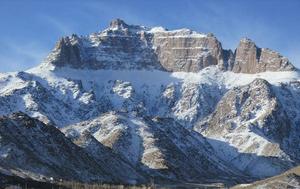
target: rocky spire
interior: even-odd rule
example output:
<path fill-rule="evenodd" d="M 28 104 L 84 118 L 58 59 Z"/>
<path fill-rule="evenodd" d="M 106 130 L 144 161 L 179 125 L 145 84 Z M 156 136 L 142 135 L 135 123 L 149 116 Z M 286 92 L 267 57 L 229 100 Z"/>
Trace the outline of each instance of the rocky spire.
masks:
<path fill-rule="evenodd" d="M 82 62 L 81 58 L 80 45 L 80 39 L 77 35 L 73 35 L 70 37 L 65 37 L 60 39 L 57 43 L 53 51 L 48 58 L 51 63 L 56 66 L 61 67 L 65 66 L 80 67 Z"/>
<path fill-rule="evenodd" d="M 255 43 L 251 40 L 247 38 L 242 38 L 244 39 L 241 39 L 239 44 L 235 52 L 235 62 L 232 71 L 236 72 L 247 73 L 256 73 L 268 71 L 290 71 L 295 69 L 295 68 L 289 61 L 286 57 L 284 57 L 277 52 L 270 50 L 271 49 L 261 48 L 257 47 Z"/>
<path fill-rule="evenodd" d="M 257 69 L 257 65 L 260 54 L 260 50 L 253 41 L 247 38 L 242 38 L 244 39 L 241 39 L 237 48 L 235 52 L 235 64 L 233 68 L 234 73 L 235 72 L 252 73 L 256 73 Z"/>

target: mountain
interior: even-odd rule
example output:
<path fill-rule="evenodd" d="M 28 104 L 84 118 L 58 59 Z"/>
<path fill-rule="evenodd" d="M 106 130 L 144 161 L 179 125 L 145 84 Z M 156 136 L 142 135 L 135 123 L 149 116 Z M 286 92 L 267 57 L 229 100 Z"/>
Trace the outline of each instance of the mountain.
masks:
<path fill-rule="evenodd" d="M 287 58 L 272 50 L 258 47 L 250 39 L 242 39 L 235 52 L 223 49 L 221 44 L 213 34 L 203 34 L 188 29 L 168 30 L 161 27 L 150 28 L 142 26 L 129 25 L 117 18 L 105 30 L 85 36 L 73 35 L 60 39 L 53 50 L 40 65 L 25 71 L 0 74 L 0 122 L 0 173 L 40 180 L 52 178 L 85 182 L 100 182 L 133 184 L 148 183 L 154 181 L 160 183 L 188 182 L 199 183 L 224 183 L 230 185 L 249 182 L 279 174 L 299 164 L 300 160 L 300 111 L 300 76 L 298 71 Z"/>
<path fill-rule="evenodd" d="M 39 121 L 30 117 L 23 113 L 15 113 L 10 116 L 0 118 L 1 156 L 1 170 L 6 170 L 5 174 L 23 177 L 27 177 L 39 180 L 50 180 L 51 176 L 53 178 L 67 180 L 76 180 L 84 182 L 97 181 L 118 182 L 127 182 L 130 178 L 123 179 L 124 175 L 117 175 L 113 168 L 108 169 L 105 159 L 97 160 L 90 156 L 84 149 L 77 146 L 56 128 L 50 125 L 46 125 Z M 110 155 L 115 158 L 109 161 L 116 163 L 113 165 L 121 169 L 130 176 L 135 175 L 137 180 L 143 180 L 143 177 L 137 173 L 116 156 Z M 97 153 L 110 153 L 110 150 L 98 144 Z M 118 165 L 114 160 L 119 163 Z"/>
<path fill-rule="evenodd" d="M 263 180 L 259 181 L 249 184 L 243 184 L 233 187 L 233 189 L 253 189 L 257 188 L 266 189 L 272 188 L 273 189 L 288 189 L 286 188 L 293 189 L 291 188 L 295 189 L 299 188 L 300 184 L 300 168 L 299 166 L 295 168 L 294 168 L 279 175 Z"/>
<path fill-rule="evenodd" d="M 227 92 L 218 103 L 213 113 L 197 125 L 196 129 L 207 137 L 214 139 L 213 144 L 220 157 L 239 167 L 242 171 L 253 175 L 262 176 L 266 175 L 271 176 L 276 172 L 280 172 L 284 170 L 292 160 L 298 161 L 298 157 L 293 155 L 299 153 L 298 143 L 297 145 L 298 137 L 292 137 L 293 133 L 298 133 L 298 128 L 292 126 L 291 122 L 292 118 L 288 116 L 288 112 L 284 108 L 281 102 L 276 95 L 275 89 L 265 80 L 261 79 L 256 79 L 250 84 L 232 89 Z M 224 141 L 232 147 L 237 149 L 232 149 L 223 145 L 220 141 Z M 281 93 L 282 88 L 277 91 Z M 292 152 L 284 152 L 290 150 Z"/>
<path fill-rule="evenodd" d="M 111 112 L 95 119 L 86 121 L 62 129 L 66 134 L 66 136 L 76 141 L 78 137 L 88 133 L 92 135 L 94 141 L 100 141 L 89 147 L 88 151 L 96 156 L 100 156 L 99 160 L 103 159 L 102 154 L 95 154 L 98 145 L 104 145 L 109 147 L 114 152 L 125 158 L 132 166 L 156 180 L 172 180 L 176 179 L 180 180 L 193 181 L 197 179 L 198 181 L 207 182 L 213 178 L 225 181 L 228 175 L 233 175 L 232 182 L 239 180 L 246 179 L 248 175 L 244 175 L 237 170 L 231 168 L 224 162 L 219 159 L 214 157 L 214 152 L 211 147 L 203 137 L 198 133 L 189 131 L 181 125 L 169 118 L 149 117 L 138 118 L 134 116 L 126 114 L 120 114 L 115 112 Z M 233 178 L 238 176 L 242 178 Z"/>

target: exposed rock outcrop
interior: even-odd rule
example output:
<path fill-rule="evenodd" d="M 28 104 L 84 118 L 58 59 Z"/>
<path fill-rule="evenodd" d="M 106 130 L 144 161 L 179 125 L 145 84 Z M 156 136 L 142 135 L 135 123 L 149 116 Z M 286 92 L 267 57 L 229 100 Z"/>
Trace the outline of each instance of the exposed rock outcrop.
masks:
<path fill-rule="evenodd" d="M 78 67 L 82 66 L 83 61 L 82 60 L 81 50 L 79 38 L 75 35 L 72 35 L 72 37 L 65 37 L 60 39 L 56 45 L 55 48 L 52 53 L 53 54 L 51 58 L 52 58 L 51 61 L 54 65 L 61 67 L 63 66 Z"/>
<path fill-rule="evenodd" d="M 189 72 L 197 72 L 202 69 L 209 66 L 217 65 L 221 68 L 225 68 L 223 60 L 223 50 L 220 42 L 213 35 L 209 35 L 201 34 L 185 29 L 187 30 L 172 31 L 168 31 L 154 32 L 153 40 L 153 44 L 156 50 L 157 56 L 158 54 L 158 59 L 162 66 L 168 71 L 174 72 L 178 71 Z"/>
<path fill-rule="evenodd" d="M 289 61 L 286 57 L 284 57 L 278 53 L 269 49 L 257 47 L 255 43 L 249 39 L 245 38 L 240 41 L 240 42 L 235 52 L 235 62 L 233 67 L 232 70 L 233 71 L 237 73 L 256 73 L 268 71 L 290 71 L 295 70 L 295 68 Z"/>

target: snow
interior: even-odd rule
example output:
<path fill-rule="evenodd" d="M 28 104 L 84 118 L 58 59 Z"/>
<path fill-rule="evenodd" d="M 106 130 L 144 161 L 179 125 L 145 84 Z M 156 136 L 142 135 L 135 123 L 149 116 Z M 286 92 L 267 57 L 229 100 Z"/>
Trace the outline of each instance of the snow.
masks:
<path fill-rule="evenodd" d="M 256 74 L 244 74 L 222 71 L 215 66 L 211 66 L 204 69 L 197 73 L 185 72 L 166 72 L 158 70 L 101 70 L 75 69 L 66 67 L 54 69 L 52 65 L 43 64 L 35 68 L 25 71 L 22 75 L 26 81 L 22 80 L 16 72 L 14 75 L 5 75 L 0 78 L 3 82 L 0 90 L 0 94 L 5 95 L 10 95 L 15 89 L 34 90 L 32 85 L 37 81 L 51 96 L 50 100 L 41 106 L 39 102 L 35 102 L 36 96 L 32 99 L 27 95 L 23 96 L 24 99 L 18 102 L 17 108 L 8 106 L 7 110 L 18 111 L 23 111 L 43 121 L 47 120 L 54 121 L 58 128 L 87 119 L 96 115 L 103 111 L 113 110 L 124 111 L 140 110 L 145 109 L 149 115 L 156 115 L 176 118 L 179 121 L 183 121 L 183 124 L 189 124 L 199 118 L 205 118 L 221 97 L 224 92 L 234 87 L 249 84 L 256 78 L 262 78 L 267 80 L 274 85 L 278 85 L 283 82 L 298 81 L 300 77 L 298 72 L 268 72 Z M 174 86 L 173 93 L 167 86 Z M 170 93 L 170 97 L 164 96 Z M 67 103 L 68 107 L 63 106 Z"/>
<path fill-rule="evenodd" d="M 241 73 L 225 72 L 224 74 L 226 79 L 225 83 L 228 88 L 231 88 L 235 86 L 239 86 L 248 84 L 255 79 L 258 78 L 267 80 L 270 83 L 274 85 L 280 85 L 280 83 L 286 83 L 294 81 L 299 81 L 300 77 L 300 76 L 299 72 L 295 71 L 285 71 L 281 72 L 265 72 L 254 74 L 245 74 Z"/>
<path fill-rule="evenodd" d="M 245 37 L 241 39 L 240 42 L 247 43 L 253 42 L 252 41 L 252 40 L 248 38 Z"/>
<path fill-rule="evenodd" d="M 199 33 L 195 31 L 193 31 L 189 29 L 184 28 L 175 30 L 166 30 L 165 28 L 161 27 L 155 27 L 146 32 L 160 35 L 162 35 L 157 38 L 182 38 L 186 37 L 197 38 L 203 38 L 207 37 L 207 35 L 202 33 Z"/>
<path fill-rule="evenodd" d="M 114 92 L 121 97 L 125 99 L 126 99 L 130 98 L 133 94 L 133 89 L 130 83 L 128 82 L 123 82 L 119 80 L 116 80 L 115 84 L 113 88 L 113 92 Z"/>
<path fill-rule="evenodd" d="M 275 72 L 265 72 L 254 74 L 236 73 L 229 71 L 224 72 L 213 66 L 204 69 L 197 73 L 181 72 L 174 72 L 172 75 L 176 78 L 182 80 L 186 82 L 195 83 L 205 83 L 209 84 L 218 83 L 226 86 L 226 88 L 233 88 L 233 87 L 245 85 L 250 83 L 254 80 L 258 78 L 265 79 L 270 83 L 274 85 L 278 85 L 281 83 L 287 83 L 293 81 L 299 81 L 300 77 L 299 72 L 295 71 Z"/>
<path fill-rule="evenodd" d="M 154 27 L 149 30 L 148 32 L 151 33 L 163 32 L 167 32 L 168 31 L 164 28 L 160 26 L 156 27 Z"/>
<path fill-rule="evenodd" d="M 273 85 L 280 85 L 280 83 L 287 83 L 293 81 L 298 81 L 300 77 L 298 72 L 267 72 L 256 74 L 246 74 L 220 71 L 217 66 L 210 66 L 197 73 L 185 72 L 166 72 L 158 70 L 98 70 L 63 68 L 59 68 L 52 70 L 46 67 L 41 67 L 29 70 L 27 72 L 39 78 L 39 82 L 45 87 L 51 90 L 56 89 L 55 94 L 56 98 L 71 103 L 74 108 L 79 108 L 82 103 L 88 105 L 94 101 L 94 96 L 98 101 L 103 95 L 107 95 L 114 107 L 119 109 L 130 110 L 130 105 L 137 94 L 144 95 L 148 95 L 144 102 L 153 107 L 157 102 L 157 98 L 164 94 L 162 90 L 168 86 L 175 85 L 180 87 L 180 93 L 186 94 L 181 97 L 182 101 L 178 98 L 172 113 L 176 118 L 190 122 L 194 120 L 199 112 L 199 108 L 203 109 L 209 107 L 199 107 L 197 100 L 206 101 L 197 98 L 206 98 L 210 95 L 203 96 L 203 92 L 199 93 L 199 86 L 203 84 L 209 86 L 211 94 L 218 100 L 218 94 L 225 89 L 225 91 L 235 87 L 251 83 L 254 79 L 259 78 L 265 79 Z M 189 98 L 190 94 L 196 98 Z M 169 110 L 160 109 L 164 112 Z M 14 86 L 11 82 L 9 85 Z M 204 92 L 209 89 L 205 89 Z"/>
<path fill-rule="evenodd" d="M 0 73 L 0 94 L 8 94 L 12 92 L 13 90 L 20 89 L 26 86 L 27 83 L 22 80 L 18 77 L 17 76 L 17 72 L 13 72 L 5 74 Z"/>
<path fill-rule="evenodd" d="M 148 70 L 96 70 L 80 69 L 64 68 L 53 71 L 51 71 L 44 69 L 31 69 L 26 72 L 34 74 L 43 78 L 47 78 L 49 82 L 66 82 L 65 78 L 69 78 L 77 80 L 81 80 L 86 83 L 89 81 L 94 81 L 99 83 L 103 83 L 112 80 L 118 80 L 130 82 L 132 84 L 140 87 L 145 84 L 150 86 L 157 85 L 165 85 L 177 82 L 203 84 L 217 84 L 226 86 L 229 89 L 238 86 L 246 85 L 258 78 L 264 79 L 274 85 L 278 85 L 281 83 L 286 83 L 300 80 L 300 76 L 299 72 L 295 71 L 273 72 L 265 72 L 254 74 L 236 73 L 229 71 L 224 72 L 220 70 L 215 66 L 210 66 L 197 73 L 185 72 L 167 72 L 156 70 L 146 71 Z"/>
<path fill-rule="evenodd" d="M 204 118 L 207 114 L 200 115 L 201 111 L 211 112 L 207 109 L 207 104 L 199 104 L 203 101 L 207 101 L 208 96 L 203 92 L 210 93 L 214 97 L 218 95 L 218 90 L 224 94 L 227 90 L 250 83 L 257 78 L 265 79 L 273 85 L 278 86 L 282 83 L 286 83 L 300 80 L 299 72 L 266 72 L 255 74 L 234 73 L 229 71 L 224 72 L 215 66 L 211 66 L 204 69 L 197 73 L 183 72 L 166 72 L 158 70 L 98 70 L 63 68 L 50 69 L 46 66 L 27 70 L 26 72 L 32 74 L 45 87 L 50 90 L 57 89 L 55 94 L 57 99 L 72 103 L 70 104 L 72 109 L 82 109 L 80 102 L 91 106 L 94 98 L 88 91 L 93 91 L 100 99 L 102 94 L 107 95 L 117 110 L 124 108 L 137 107 L 136 102 L 147 101 L 154 106 L 161 106 L 162 112 L 154 112 L 160 116 L 172 117 L 179 121 L 184 121 L 187 126 L 196 118 Z M 105 114 L 98 119 L 94 120 L 89 119 L 85 120 L 81 118 L 75 121 L 78 122 L 87 121 L 91 127 L 84 127 L 80 124 L 75 126 L 68 132 L 70 136 L 75 136 L 82 132 L 87 129 L 96 130 L 93 134 L 96 139 L 101 142 L 105 141 L 109 141 L 110 137 L 118 135 L 120 133 L 127 132 L 132 136 L 128 138 L 127 150 L 120 149 L 125 157 L 132 162 L 137 162 L 141 152 L 141 144 L 144 148 L 143 157 L 151 156 L 151 154 L 161 154 L 160 150 L 155 144 L 155 139 L 152 133 L 148 132 L 148 126 L 137 118 L 117 116 L 113 114 Z M 227 134 L 225 138 L 207 136 L 210 143 L 218 153 L 219 157 L 224 157 L 224 160 L 230 161 L 242 170 L 250 166 L 253 161 L 250 156 L 240 156 L 240 154 L 254 154 L 258 157 L 280 157 L 284 153 L 274 144 L 263 137 L 249 130 L 244 130 Z M 258 120 L 265 113 L 265 109 L 269 108 L 267 103 L 257 107 L 253 113 L 253 118 L 244 123 L 240 123 L 238 119 L 234 121 L 239 125 L 244 124 L 249 124 Z M 162 106 L 158 100 L 161 95 L 165 98 L 174 98 L 179 95 L 172 107 Z M 23 95 L 26 107 L 31 107 L 31 111 L 38 111 L 36 105 L 29 95 Z M 14 82 L 19 83 L 24 82 L 20 79 L 16 79 L 10 78 L 2 85 L 5 90 L 5 85 L 14 86 Z M 262 174 L 272 175 L 279 170 L 264 165 L 265 170 Z M 68 115 L 67 113 L 62 115 L 66 119 L 59 126 L 63 127 L 71 123 L 72 116 Z M 147 91 L 146 99 L 134 99 L 137 92 L 142 94 L 142 91 Z M 141 160 L 144 164 L 151 168 L 159 166 L 156 161 L 150 162 Z M 266 153 L 268 148 L 276 149 L 274 153 Z M 105 125 L 107 132 L 103 132 L 103 125 Z M 208 88 L 201 88 L 202 85 L 208 86 Z M 42 117 L 36 113 L 33 114 L 37 117 Z M 262 159 L 258 163 L 262 163 L 266 160 Z M 1 80 L 6 81 L 5 76 Z M 122 120 L 119 124 L 118 119 Z M 93 86 L 99 86 L 94 89 Z M 122 121 L 126 121 L 123 125 Z M 175 88 L 179 86 L 178 90 Z M 163 113 L 171 112 L 167 114 Z"/>
<path fill-rule="evenodd" d="M 212 146 L 217 154 L 217 156 L 224 160 L 228 162 L 242 171 L 249 172 L 254 175 L 259 176 L 271 176 L 280 173 L 280 167 L 274 165 L 270 162 L 266 161 L 266 157 L 270 158 L 271 157 L 280 157 L 281 154 L 285 153 L 278 148 L 276 154 L 272 154 L 272 151 L 270 154 L 266 154 L 266 151 L 270 151 L 268 150 L 268 146 L 275 146 L 279 144 L 273 143 L 262 137 L 246 129 L 245 131 L 233 133 L 228 134 L 223 137 L 219 136 L 214 137 L 210 137 L 206 136 L 209 142 Z M 257 145 L 255 149 L 253 149 L 253 145 Z"/>
<path fill-rule="evenodd" d="M 156 27 L 148 28 L 144 26 L 129 26 L 128 28 L 116 27 L 111 27 L 101 32 L 92 34 L 89 37 L 91 41 L 98 42 L 98 37 L 112 36 L 115 37 L 123 37 L 128 38 L 134 36 L 119 34 L 115 31 L 120 31 L 124 32 L 127 30 L 134 34 L 138 34 L 144 32 L 151 34 L 158 35 L 162 35 L 158 38 L 180 38 L 187 37 L 198 38 L 202 38 L 209 37 L 205 34 L 201 33 L 185 28 L 178 29 L 172 30 L 168 30 L 160 26 Z"/>
<path fill-rule="evenodd" d="M 13 149 L 8 146 L 1 146 L 0 151 L 0 158 L 3 159 L 7 158 L 8 157 L 10 152 L 10 151 Z M 1 140 L 1 135 L 0 137 L 0 142 Z"/>

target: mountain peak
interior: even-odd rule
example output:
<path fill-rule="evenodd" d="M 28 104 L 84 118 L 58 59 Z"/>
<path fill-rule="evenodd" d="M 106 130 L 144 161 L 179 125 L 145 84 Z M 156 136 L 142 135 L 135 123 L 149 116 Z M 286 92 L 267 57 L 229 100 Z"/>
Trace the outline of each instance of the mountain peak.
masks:
<path fill-rule="evenodd" d="M 240 43 L 250 43 L 255 44 L 254 41 L 249 38 L 245 37 L 243 37 L 242 39 L 241 37 Z"/>
<path fill-rule="evenodd" d="M 128 26 L 129 25 L 125 23 L 124 20 L 118 18 L 113 20 L 110 22 L 110 28 L 115 29 L 123 28 L 127 28 Z"/>

